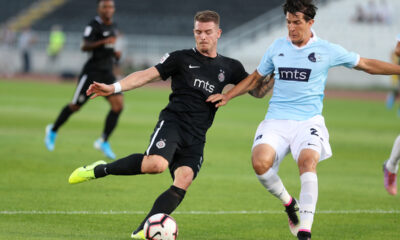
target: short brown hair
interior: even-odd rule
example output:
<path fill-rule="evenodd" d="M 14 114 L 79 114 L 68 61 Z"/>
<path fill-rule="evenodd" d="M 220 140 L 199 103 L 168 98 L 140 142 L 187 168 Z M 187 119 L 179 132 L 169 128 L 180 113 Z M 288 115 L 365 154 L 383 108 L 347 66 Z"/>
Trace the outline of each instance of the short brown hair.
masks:
<path fill-rule="evenodd" d="M 194 22 L 198 21 L 199 22 L 213 22 L 217 25 L 219 26 L 220 21 L 220 17 L 218 13 L 214 11 L 208 10 L 204 10 L 206 11 L 201 11 L 197 12 L 194 18 Z"/>
<path fill-rule="evenodd" d="M 304 14 L 304 18 L 307 22 L 308 21 L 315 18 L 317 8 L 313 2 L 313 0 L 287 0 L 285 4 L 283 6 L 285 16 L 288 12 L 292 14 L 296 14 L 296 12 L 300 12 Z"/>

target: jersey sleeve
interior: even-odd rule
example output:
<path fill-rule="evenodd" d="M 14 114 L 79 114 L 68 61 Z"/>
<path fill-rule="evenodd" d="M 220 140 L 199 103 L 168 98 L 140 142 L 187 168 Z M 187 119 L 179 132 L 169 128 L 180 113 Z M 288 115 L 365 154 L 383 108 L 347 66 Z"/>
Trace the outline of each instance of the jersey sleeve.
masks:
<path fill-rule="evenodd" d="M 272 60 L 272 56 L 273 48 L 274 44 L 272 44 L 267 50 L 264 55 L 258 67 L 257 68 L 258 73 L 263 76 L 267 76 L 269 74 L 274 71 L 274 66 Z"/>
<path fill-rule="evenodd" d="M 233 73 L 232 78 L 230 82 L 232 84 L 237 84 L 241 81 L 248 76 L 248 74 L 243 66 L 241 62 L 234 60 L 234 63 L 232 67 L 235 71 Z"/>
<path fill-rule="evenodd" d="M 83 37 L 84 40 L 89 41 L 91 42 L 96 41 L 96 33 L 98 30 L 98 28 L 97 23 L 96 25 L 94 21 L 91 21 L 85 28 L 84 30 Z"/>
<path fill-rule="evenodd" d="M 397 42 L 400 42 L 400 34 L 398 34 L 396 38 Z"/>
<path fill-rule="evenodd" d="M 168 53 L 164 55 L 160 61 L 155 67 L 159 72 L 161 77 L 163 80 L 167 80 L 170 76 L 174 75 L 178 70 L 179 66 L 179 56 L 178 52 L 171 52 L 173 53 Z"/>
<path fill-rule="evenodd" d="M 331 50 L 330 48 L 331 58 L 330 65 L 331 67 L 340 66 L 344 66 L 348 68 L 352 68 L 358 65 L 358 64 L 360 60 L 360 55 L 356 53 L 348 51 L 339 45 L 335 44 L 330 44 Z"/>

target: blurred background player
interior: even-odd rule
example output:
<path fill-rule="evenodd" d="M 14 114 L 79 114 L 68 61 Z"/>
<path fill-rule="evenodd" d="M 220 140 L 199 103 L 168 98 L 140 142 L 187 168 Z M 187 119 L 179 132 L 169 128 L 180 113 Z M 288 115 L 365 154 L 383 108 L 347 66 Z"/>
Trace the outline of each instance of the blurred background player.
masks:
<path fill-rule="evenodd" d="M 273 92 L 265 118 L 260 124 L 255 135 L 252 151 L 252 162 L 254 170 L 260 182 L 269 192 L 280 200 L 286 208 L 289 219 L 289 226 L 292 233 L 300 240 L 306 240 L 311 239 L 311 232 L 318 196 L 317 164 L 321 161 L 332 156 L 329 140 L 329 134 L 322 113 L 324 92 L 328 70 L 336 66 L 343 66 L 360 70 L 372 74 L 382 74 L 387 75 L 400 74 L 400 66 L 373 59 L 362 58 L 357 54 L 346 50 L 340 46 L 318 38 L 312 28 L 317 9 L 312 0 L 287 0 L 283 7 L 287 22 L 288 36 L 277 39 L 267 50 L 258 67 L 254 72 L 225 94 L 211 95 L 207 101 L 217 102 L 216 107 L 225 105 L 230 99 L 252 90 L 257 82 L 269 74 L 274 73 L 275 77 Z M 278 174 L 280 163 L 290 151 L 297 164 L 300 175 L 301 188 L 298 208 L 295 200 L 288 192 Z M 299 222 L 297 215 L 299 210 Z"/>
<path fill-rule="evenodd" d="M 18 40 L 18 47 L 20 51 L 21 55 L 22 69 L 20 70 L 24 73 L 28 73 L 31 71 L 32 67 L 31 55 L 32 47 L 36 42 L 37 41 L 37 37 L 35 33 L 33 31 L 30 26 L 26 27 L 25 27 L 19 35 Z"/>
<path fill-rule="evenodd" d="M 88 94 L 94 94 L 92 98 L 99 96 L 107 96 L 116 92 L 125 91 L 137 88 L 154 81 L 165 80 L 171 77 L 171 86 L 172 90 L 167 107 L 161 111 L 158 122 L 151 137 L 150 144 L 145 154 L 137 153 L 107 164 L 103 161 L 96 162 L 91 165 L 78 168 L 71 175 L 68 181 L 72 184 L 78 183 L 111 175 L 131 175 L 163 173 L 168 167 L 173 179 L 173 185 L 158 197 L 147 216 L 132 234 L 133 239 L 144 239 L 143 227 L 147 218 L 157 213 L 171 214 L 179 205 L 183 199 L 189 187 L 199 172 L 203 162 L 203 154 L 207 130 L 211 127 L 217 110 L 214 105 L 206 102 L 207 97 L 214 93 L 220 93 L 226 85 L 238 83 L 248 75 L 239 61 L 225 57 L 217 53 L 217 44 L 222 32 L 219 27 L 220 19 L 218 13 L 211 11 L 203 11 L 196 14 L 194 20 L 194 35 L 196 43 L 196 48 L 177 51 L 165 55 L 159 64 L 142 71 L 135 72 L 113 85 L 108 85 L 95 82 L 89 87 Z"/>
<path fill-rule="evenodd" d="M 398 194 L 397 193 L 397 175 L 399 167 L 400 157 L 400 134 L 396 139 L 393 146 L 390 157 L 383 165 L 384 177 L 384 184 L 385 188 L 389 194 L 394 195 Z"/>
<path fill-rule="evenodd" d="M 392 109 L 396 100 L 400 95 L 400 82 L 399 75 L 393 75 L 393 84 L 395 88 L 388 94 L 386 102 L 386 105 L 388 109 Z M 397 42 L 392 58 L 393 59 L 392 61 L 396 64 L 400 64 L 400 34 L 398 34 L 397 37 Z M 400 116 L 400 106 L 398 109 L 398 116 Z"/>
<path fill-rule="evenodd" d="M 47 54 L 49 58 L 50 62 L 54 63 L 57 59 L 60 53 L 64 46 L 65 42 L 65 35 L 63 31 L 62 30 L 62 26 L 60 25 L 56 25 L 52 26 L 51 31 L 49 37 L 49 42 L 47 48 Z"/>
<path fill-rule="evenodd" d="M 120 57 L 121 53 L 115 50 L 114 46 L 116 41 L 117 33 L 116 24 L 111 20 L 115 11 L 114 0 L 98 0 L 97 10 L 98 14 L 86 27 L 84 31 L 84 37 L 83 44 L 81 48 L 84 51 L 90 52 L 90 57 L 84 66 L 79 78 L 78 85 L 74 94 L 72 102 L 66 105 L 59 114 L 54 124 L 49 124 L 46 128 L 45 143 L 48 150 L 53 151 L 55 146 L 55 142 L 58 130 L 68 119 L 71 115 L 77 111 L 85 104 L 89 97 L 86 95 L 86 91 L 90 85 L 95 81 L 108 84 L 113 84 L 116 80 L 113 71 L 113 65 L 114 59 Z M 112 150 L 108 141 L 109 137 L 116 126 L 118 119 L 123 108 L 123 97 L 121 93 L 117 93 L 106 97 L 111 106 L 111 109 L 106 117 L 104 129 L 101 137 L 95 141 L 94 146 L 103 152 L 105 156 L 111 159 L 115 159 L 115 155 Z"/>

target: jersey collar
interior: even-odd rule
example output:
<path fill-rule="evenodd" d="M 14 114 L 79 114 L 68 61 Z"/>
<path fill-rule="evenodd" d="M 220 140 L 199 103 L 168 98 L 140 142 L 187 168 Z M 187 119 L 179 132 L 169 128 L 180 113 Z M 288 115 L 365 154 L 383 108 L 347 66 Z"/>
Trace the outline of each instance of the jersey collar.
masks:
<path fill-rule="evenodd" d="M 216 59 L 220 56 L 217 52 L 217 56 L 215 58 L 206 56 L 200 53 L 196 48 L 197 47 L 193 47 L 192 49 L 197 55 L 207 59 L 214 60 L 212 59 Z"/>
<path fill-rule="evenodd" d="M 307 47 L 318 40 L 318 38 L 314 30 L 312 28 L 311 31 L 313 36 L 309 39 L 309 40 L 306 45 L 305 45 L 301 47 L 299 47 L 295 45 L 291 42 L 289 37 L 287 37 L 287 39 L 292 46 L 296 49 L 302 49 Z"/>

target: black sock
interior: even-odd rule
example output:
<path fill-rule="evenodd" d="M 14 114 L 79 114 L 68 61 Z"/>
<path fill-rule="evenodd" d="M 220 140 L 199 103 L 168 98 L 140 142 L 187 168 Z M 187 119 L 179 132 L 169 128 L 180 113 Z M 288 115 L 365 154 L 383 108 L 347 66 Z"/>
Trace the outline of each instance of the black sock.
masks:
<path fill-rule="evenodd" d="M 169 189 L 160 195 L 156 200 L 151 210 L 146 217 L 142 222 L 135 232 L 142 230 L 147 219 L 151 216 L 155 214 L 160 213 L 170 214 L 176 209 L 183 199 L 185 195 L 186 191 L 183 189 L 176 187 L 172 185 Z"/>
<path fill-rule="evenodd" d="M 106 118 L 104 129 L 102 137 L 104 141 L 107 141 L 112 132 L 116 126 L 119 118 L 120 112 L 115 112 L 111 110 L 110 110 Z"/>
<path fill-rule="evenodd" d="M 303 231 L 299 231 L 297 234 L 298 239 L 310 239 L 311 237 L 311 233 L 309 232 Z"/>
<path fill-rule="evenodd" d="M 69 105 L 66 105 L 62 110 L 60 113 L 53 126 L 52 131 L 57 132 L 59 127 L 65 123 L 71 115 L 74 112 L 70 109 Z"/>
<path fill-rule="evenodd" d="M 95 177 L 98 178 L 103 177 L 110 174 L 113 175 L 135 175 L 142 174 L 141 169 L 142 162 L 144 155 L 145 154 L 133 154 L 121 159 L 120 159 L 108 164 L 103 165 L 99 165 L 94 168 Z"/>

